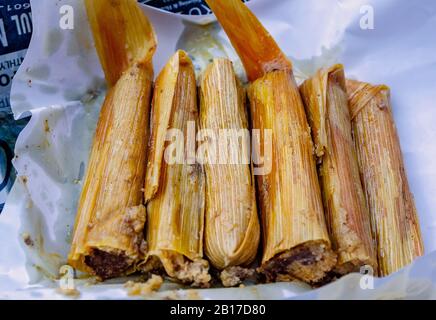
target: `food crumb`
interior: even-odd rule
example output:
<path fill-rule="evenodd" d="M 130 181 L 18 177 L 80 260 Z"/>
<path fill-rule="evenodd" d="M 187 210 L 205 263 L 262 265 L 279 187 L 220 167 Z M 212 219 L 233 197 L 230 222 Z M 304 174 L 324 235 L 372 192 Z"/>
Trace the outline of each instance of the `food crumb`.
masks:
<path fill-rule="evenodd" d="M 200 296 L 198 290 L 192 289 L 187 289 L 186 292 L 186 299 L 191 300 L 199 300 L 200 298 Z"/>
<path fill-rule="evenodd" d="M 27 177 L 28 176 L 20 176 L 21 182 L 24 184 L 26 184 L 28 180 Z"/>
<path fill-rule="evenodd" d="M 155 275 L 154 274 L 144 283 L 136 282 L 132 281 L 128 281 L 125 285 L 127 289 L 128 293 L 128 295 L 132 296 L 137 295 L 149 295 L 154 292 L 159 290 L 163 282 L 163 278 L 161 276 Z"/>
<path fill-rule="evenodd" d="M 60 288 L 57 288 L 56 291 L 61 294 L 66 296 L 73 297 L 77 297 L 81 294 L 80 293 L 77 289 Z"/>
<path fill-rule="evenodd" d="M 34 246 L 34 242 L 31 238 L 30 234 L 26 233 L 23 233 L 22 235 L 24 243 L 28 246 L 32 247 Z"/>
<path fill-rule="evenodd" d="M 182 298 L 179 294 L 177 290 L 170 290 L 172 291 L 167 291 L 162 297 L 163 300 L 180 300 Z"/>
<path fill-rule="evenodd" d="M 234 266 L 225 269 L 221 272 L 220 276 L 223 286 L 228 287 L 234 287 L 238 285 L 242 284 L 243 281 L 249 279 L 254 278 L 256 274 L 254 269 L 243 268 L 238 266 Z"/>
<path fill-rule="evenodd" d="M 33 206 L 33 202 L 30 198 L 26 204 L 26 209 L 31 209 Z"/>
<path fill-rule="evenodd" d="M 44 124 L 44 130 L 47 134 L 48 133 L 50 132 L 50 128 L 48 123 L 48 119 L 45 119 Z"/>

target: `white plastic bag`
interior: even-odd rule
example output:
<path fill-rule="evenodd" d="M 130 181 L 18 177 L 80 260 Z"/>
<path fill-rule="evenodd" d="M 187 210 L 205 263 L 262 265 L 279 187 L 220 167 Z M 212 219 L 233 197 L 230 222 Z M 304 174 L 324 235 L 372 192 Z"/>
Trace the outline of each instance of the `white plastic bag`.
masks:
<path fill-rule="evenodd" d="M 272 1 L 252 0 L 249 4 L 282 48 L 292 58 L 299 80 L 309 75 L 319 67 L 339 62 L 343 63 L 348 77 L 375 83 L 384 83 L 391 87 L 394 116 L 398 129 L 411 188 L 415 196 L 424 239 L 426 255 L 402 270 L 386 278 L 376 279 L 358 274 L 351 274 L 325 287 L 315 290 L 297 283 L 282 283 L 227 289 L 179 290 L 176 285 L 168 283 L 155 297 L 248 299 L 331 298 L 435 298 L 436 272 L 436 168 L 434 161 L 436 154 L 436 107 L 436 79 L 436 3 L 431 0 L 400 1 L 352 0 L 292 0 Z M 98 112 L 104 96 L 104 81 L 87 22 L 82 0 L 69 1 L 33 0 L 34 34 L 27 56 L 14 81 L 11 98 L 16 119 L 31 111 L 32 119 L 19 137 L 16 148 L 17 157 L 14 162 L 20 176 L 13 188 L 0 221 L 0 298 L 68 298 L 58 290 L 60 282 L 50 279 L 58 276 L 59 267 L 66 261 L 77 203 Z M 192 30 L 187 32 L 180 16 L 144 8 L 156 29 L 159 43 L 154 62 L 156 75 L 177 47 L 183 47 L 195 55 L 197 47 L 190 45 L 186 38 L 200 27 L 188 26 Z M 82 282 L 75 281 L 81 298 L 127 298 L 122 278 L 103 283 L 84 286 Z M 205 38 L 201 54 L 226 55 L 237 59 L 222 30 L 208 28 L 203 34 Z M 72 31 L 59 29 L 59 10 L 62 5 L 73 6 L 75 27 Z M 196 65 L 200 68 L 203 60 L 199 58 Z"/>

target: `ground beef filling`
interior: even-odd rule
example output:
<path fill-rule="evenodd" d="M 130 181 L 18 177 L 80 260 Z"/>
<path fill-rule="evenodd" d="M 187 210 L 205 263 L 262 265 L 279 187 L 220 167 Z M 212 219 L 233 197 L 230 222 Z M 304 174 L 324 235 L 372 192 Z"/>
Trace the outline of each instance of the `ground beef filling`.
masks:
<path fill-rule="evenodd" d="M 302 245 L 279 255 L 269 261 L 261 268 L 261 272 L 265 275 L 268 282 L 279 281 L 290 281 L 297 279 L 313 285 L 320 281 L 322 281 L 336 264 L 336 256 L 332 251 L 322 247 L 317 244 L 312 244 L 310 245 Z"/>
<path fill-rule="evenodd" d="M 123 254 L 118 254 L 110 253 L 97 249 L 93 249 L 92 253 L 85 257 L 85 264 L 91 268 L 92 268 L 96 275 L 104 280 L 110 278 L 116 277 L 121 275 L 131 266 L 132 262 L 128 257 Z"/>
<path fill-rule="evenodd" d="M 308 250 L 303 250 L 298 252 L 294 255 L 286 256 L 275 259 L 268 263 L 268 267 L 264 268 L 264 273 L 266 276 L 268 281 L 276 281 L 277 275 L 285 275 L 289 273 L 289 268 L 293 263 L 298 261 L 300 264 L 305 266 L 310 265 L 316 262 L 315 256 Z"/>

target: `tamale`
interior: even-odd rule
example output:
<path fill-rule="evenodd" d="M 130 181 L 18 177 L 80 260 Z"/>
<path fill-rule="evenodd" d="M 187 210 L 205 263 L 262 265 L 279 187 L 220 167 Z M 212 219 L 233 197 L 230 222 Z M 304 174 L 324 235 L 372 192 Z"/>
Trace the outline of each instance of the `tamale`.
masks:
<path fill-rule="evenodd" d="M 325 221 L 310 132 L 300 94 L 292 73 L 292 65 L 263 26 L 240 0 L 206 0 L 219 20 L 243 62 L 248 78 L 251 82 L 248 89 L 252 123 L 252 129 L 260 129 L 260 144 L 265 144 L 265 130 L 272 130 L 272 154 L 264 157 L 271 157 L 272 169 L 270 173 L 257 176 L 257 185 L 262 214 L 263 234 L 263 253 L 261 271 L 265 274 L 267 281 L 299 279 L 311 283 L 321 281 L 336 263 L 336 257 L 332 249 Z M 255 159 L 261 159 L 261 154 L 255 154 Z"/>
<path fill-rule="evenodd" d="M 68 259 L 69 264 L 76 268 L 104 279 L 125 274 L 133 271 L 136 262 L 142 257 L 143 229 L 147 213 L 143 204 L 143 190 L 145 175 L 149 110 L 153 73 L 151 59 L 156 45 L 153 31 L 147 20 L 134 0 L 122 1 L 86 0 L 87 11 L 96 44 L 103 38 L 115 48 L 124 48 L 124 52 L 115 49 L 118 53 L 116 57 L 123 55 L 127 58 L 131 53 L 126 41 L 132 32 L 141 36 L 134 44 L 140 47 L 135 50 L 145 53 L 124 65 L 125 69 L 119 70 L 119 60 L 111 60 L 114 56 L 105 51 L 113 48 L 96 45 L 110 87 L 102 107 L 87 167 L 83 186 L 79 202 L 71 248 Z M 105 27 L 111 25 L 118 32 L 108 32 Z"/>
<path fill-rule="evenodd" d="M 232 152 L 237 153 L 240 162 L 234 163 L 212 163 L 211 152 L 207 153 L 208 158 L 205 162 L 206 184 L 205 243 L 205 252 L 213 266 L 220 270 L 228 267 L 241 265 L 245 266 L 252 262 L 256 256 L 260 234 L 260 230 L 257 212 L 254 179 L 252 173 L 249 158 L 247 163 L 243 163 L 244 151 L 249 150 L 249 140 L 242 138 L 240 144 L 225 145 L 224 147 L 230 147 Z M 200 83 L 200 127 L 204 130 L 208 129 L 213 131 L 217 136 L 225 130 L 235 130 L 231 132 L 248 130 L 248 121 L 245 100 L 245 92 L 239 83 L 234 72 L 232 64 L 229 60 L 220 58 L 213 61 L 205 70 Z M 218 150 L 221 154 L 225 150 Z"/>
<path fill-rule="evenodd" d="M 377 251 L 380 276 L 386 276 L 409 264 L 417 257 L 422 255 L 424 250 L 419 223 L 412 193 L 409 188 L 399 141 L 393 118 L 390 101 L 390 91 L 388 87 L 383 85 L 373 85 L 348 79 L 347 85 L 350 113 L 352 121 L 353 136 L 355 144 L 363 186 L 372 220 L 373 229 L 377 243 Z"/>
<path fill-rule="evenodd" d="M 318 161 L 318 170 L 327 224 L 333 247 L 338 256 L 335 273 L 344 274 L 355 271 L 359 272 L 361 266 L 368 265 L 377 271 L 377 261 L 373 239 L 371 233 L 370 217 L 360 179 L 358 164 L 351 129 L 351 119 L 349 113 L 344 71 L 342 65 L 336 65 L 329 68 L 320 69 L 314 76 L 304 82 L 300 88 L 315 146 L 315 150 Z"/>
<path fill-rule="evenodd" d="M 193 65 L 186 53 L 179 50 L 168 62 L 156 80 L 152 105 L 151 136 L 149 144 L 149 159 L 147 165 L 145 192 L 145 196 L 147 211 L 147 224 L 146 237 L 148 250 L 144 266 L 145 270 L 161 265 L 169 276 L 182 282 L 202 286 L 206 286 L 210 279 L 208 272 L 208 262 L 203 259 L 203 242 L 205 187 L 203 168 L 194 161 L 189 164 L 183 142 L 190 138 L 187 134 L 189 122 L 193 127 L 194 131 L 198 125 L 198 119 L 196 82 Z M 176 145 L 186 156 L 178 162 L 170 164 L 165 160 L 164 153 L 170 142 Z M 184 133 L 184 141 L 169 142 L 167 136 L 168 130 L 177 129 Z"/>

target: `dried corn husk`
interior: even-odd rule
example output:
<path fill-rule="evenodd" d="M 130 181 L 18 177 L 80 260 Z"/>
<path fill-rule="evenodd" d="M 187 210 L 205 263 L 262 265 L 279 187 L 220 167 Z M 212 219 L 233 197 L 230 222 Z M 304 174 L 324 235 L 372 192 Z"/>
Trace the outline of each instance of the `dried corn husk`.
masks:
<path fill-rule="evenodd" d="M 333 246 L 338 255 L 337 267 L 335 271 L 342 274 L 360 270 L 361 266 L 368 265 L 377 271 L 377 259 L 371 233 L 370 217 L 360 179 L 358 164 L 351 131 L 351 121 L 348 108 L 348 99 L 346 91 L 343 65 L 336 65 L 332 67 L 320 69 L 313 77 L 307 80 L 299 87 L 305 106 L 314 141 L 319 166 L 318 169 L 327 223 Z"/>
<path fill-rule="evenodd" d="M 206 179 L 206 203 L 205 248 L 206 254 L 212 264 L 220 270 L 232 266 L 247 265 L 253 261 L 256 256 L 260 234 L 255 195 L 255 187 L 249 160 L 248 163 L 211 163 L 212 147 L 208 155 L 208 161 L 205 165 Z M 226 59 L 215 59 L 206 69 L 201 80 L 200 95 L 200 124 L 202 129 L 210 129 L 218 136 L 220 129 L 247 130 L 248 126 L 247 114 L 245 104 L 245 92 L 239 84 L 230 61 Z M 249 141 L 243 138 L 240 146 L 233 145 L 229 147 L 239 155 L 238 159 L 243 160 L 243 153 L 249 150 Z M 224 150 L 219 150 L 220 154 Z"/>
<path fill-rule="evenodd" d="M 264 250 L 261 270 L 269 280 L 291 280 L 295 278 L 311 283 L 322 280 L 335 264 L 336 258 L 332 250 L 325 222 L 310 133 L 300 95 L 293 76 L 291 63 L 277 45 L 274 40 L 257 19 L 240 0 L 207 0 L 230 39 L 241 59 L 251 82 L 248 92 L 251 108 L 252 129 L 260 129 L 260 138 L 261 146 L 265 144 L 265 130 L 272 129 L 272 155 L 265 155 L 272 160 L 272 170 L 269 174 L 257 176 L 257 181 L 262 212 Z M 262 156 L 258 154 L 254 156 L 258 159 Z"/>
<path fill-rule="evenodd" d="M 417 214 L 412 193 L 410 192 L 399 141 L 391 110 L 389 88 L 383 85 L 376 86 L 356 81 L 347 81 L 347 88 L 349 96 L 349 103 L 353 132 L 362 180 L 377 242 L 377 250 L 380 276 L 385 276 L 400 269 L 409 264 L 417 257 L 422 255 L 424 250 Z"/>
<path fill-rule="evenodd" d="M 85 0 L 88 19 L 93 32 L 93 36 L 98 55 L 109 86 L 114 85 L 126 70 L 136 63 L 149 63 L 156 49 L 157 43 L 153 27 L 136 2 L 131 0 Z"/>
<path fill-rule="evenodd" d="M 275 71 L 267 74 L 250 85 L 248 93 L 251 104 L 251 115 L 254 128 L 261 128 L 261 144 L 264 144 L 264 129 L 272 129 L 272 171 L 267 175 L 259 175 L 257 179 L 261 202 L 264 237 L 264 250 L 262 260 L 262 268 L 268 279 L 288 280 L 296 278 L 309 282 L 316 282 L 322 279 L 335 263 L 335 256 L 330 248 L 330 242 L 325 223 L 320 191 L 313 153 L 313 146 L 303 106 L 296 84 L 290 71 Z"/>
<path fill-rule="evenodd" d="M 208 272 L 208 262 L 203 259 L 203 241 L 205 186 L 203 169 L 198 163 L 187 163 L 184 141 L 190 138 L 187 133 L 188 127 L 191 123 L 194 131 L 198 125 L 198 117 L 195 75 L 192 62 L 184 51 L 178 51 L 168 62 L 156 80 L 153 100 L 151 126 L 151 135 L 145 189 L 148 221 L 146 235 L 148 250 L 144 269 L 154 268 L 157 258 L 168 275 L 180 281 L 197 285 L 206 285 L 210 279 Z M 177 129 L 184 133 L 184 139 L 171 142 L 180 150 L 184 150 L 182 157 L 178 163 L 168 163 L 165 158 L 165 153 L 169 144 L 167 133 L 169 129 Z"/>
<path fill-rule="evenodd" d="M 102 107 L 92 147 L 78 208 L 72 244 L 68 260 L 72 266 L 82 271 L 97 275 L 103 279 L 121 275 L 134 271 L 135 263 L 142 257 L 143 229 L 146 217 L 142 190 L 145 178 L 146 154 L 150 99 L 153 76 L 151 58 L 155 45 L 151 45 L 155 40 L 153 31 L 147 20 L 134 0 L 122 1 L 86 0 L 87 10 L 96 43 L 102 38 L 107 42 L 123 49 L 117 51 L 117 57 L 130 57 L 130 50 L 126 49 L 128 44 L 139 46 L 131 49 L 144 55 L 135 55 L 135 61 L 120 59 L 128 62 L 120 69 L 119 61 L 114 61 L 107 46 L 96 45 L 107 78 L 111 86 Z M 107 32 L 106 26 L 113 26 L 123 24 L 125 30 L 117 32 Z M 129 42 L 131 33 L 140 33 L 143 41 Z"/>
<path fill-rule="evenodd" d="M 229 38 L 233 46 L 237 52 L 244 66 L 249 81 L 253 81 L 267 73 L 274 70 L 292 70 L 292 64 L 278 46 L 273 38 L 250 10 L 238 0 L 205 0 L 213 11 Z"/>

